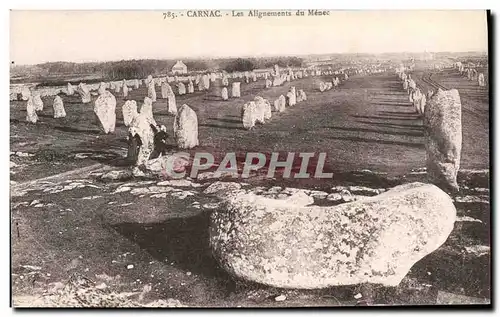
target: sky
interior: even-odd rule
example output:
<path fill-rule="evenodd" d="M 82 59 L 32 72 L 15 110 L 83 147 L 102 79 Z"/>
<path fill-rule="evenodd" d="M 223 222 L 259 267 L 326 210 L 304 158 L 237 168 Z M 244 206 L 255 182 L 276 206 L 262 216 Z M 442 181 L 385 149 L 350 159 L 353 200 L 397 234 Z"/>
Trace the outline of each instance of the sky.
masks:
<path fill-rule="evenodd" d="M 295 16 L 296 10 L 291 10 L 292 17 L 249 17 L 246 9 L 244 17 L 232 17 L 231 11 L 223 11 L 222 17 L 203 18 L 187 17 L 187 11 L 175 11 L 179 16 L 173 19 L 164 19 L 162 11 L 10 11 L 10 60 L 18 64 L 32 64 L 54 61 L 86 62 L 131 59 L 163 59 L 180 58 L 291 55 L 343 53 L 424 52 L 442 52 L 487 51 L 487 26 L 486 11 L 332 11 L 326 16 L 302 16 Z"/>

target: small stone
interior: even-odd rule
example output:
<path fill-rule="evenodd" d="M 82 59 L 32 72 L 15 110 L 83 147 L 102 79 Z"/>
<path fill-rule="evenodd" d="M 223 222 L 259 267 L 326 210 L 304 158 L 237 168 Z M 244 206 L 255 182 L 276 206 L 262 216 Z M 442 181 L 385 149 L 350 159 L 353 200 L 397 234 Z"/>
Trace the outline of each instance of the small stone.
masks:
<path fill-rule="evenodd" d="M 191 276 L 193 274 L 191 272 L 187 272 L 186 274 L 187 276 Z"/>
<path fill-rule="evenodd" d="M 362 294 L 360 293 L 359 293 L 355 295 L 354 296 L 355 299 L 359 299 L 362 298 Z"/>
<path fill-rule="evenodd" d="M 135 266 L 131 264 L 127 266 L 127 269 L 133 269 L 134 267 Z"/>
<path fill-rule="evenodd" d="M 286 296 L 284 295 L 280 295 L 279 297 L 278 295 L 275 299 L 276 302 L 281 302 L 286 300 Z"/>

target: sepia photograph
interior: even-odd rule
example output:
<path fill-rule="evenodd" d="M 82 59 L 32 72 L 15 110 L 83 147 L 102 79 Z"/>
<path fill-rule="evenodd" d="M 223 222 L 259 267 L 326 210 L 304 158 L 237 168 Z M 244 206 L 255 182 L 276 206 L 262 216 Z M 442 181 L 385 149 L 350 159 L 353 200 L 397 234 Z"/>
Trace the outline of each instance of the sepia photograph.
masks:
<path fill-rule="evenodd" d="M 492 308 L 490 172 L 491 33 L 493 14 L 488 10 L 329 10 L 324 9 L 240 10 L 9 10 L 10 272 L 11 308 L 277 308 L 378 306 L 391 307 L 455 307 Z"/>

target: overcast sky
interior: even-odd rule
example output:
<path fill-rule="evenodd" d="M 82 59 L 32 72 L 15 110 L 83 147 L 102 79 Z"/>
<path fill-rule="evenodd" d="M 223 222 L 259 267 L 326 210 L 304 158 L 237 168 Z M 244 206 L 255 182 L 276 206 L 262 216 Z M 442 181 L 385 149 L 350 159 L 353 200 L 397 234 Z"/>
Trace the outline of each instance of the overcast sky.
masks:
<path fill-rule="evenodd" d="M 72 61 L 76 62 L 150 58 L 248 56 L 338 53 L 362 53 L 438 51 L 487 51 L 487 24 L 485 11 L 331 11 L 329 16 L 310 16 L 272 17 L 231 17 L 231 11 L 224 12 L 222 18 L 197 18 L 181 17 L 164 20 L 161 11 L 11 11 L 10 32 L 10 58 L 17 64 L 32 64 L 50 61 Z"/>

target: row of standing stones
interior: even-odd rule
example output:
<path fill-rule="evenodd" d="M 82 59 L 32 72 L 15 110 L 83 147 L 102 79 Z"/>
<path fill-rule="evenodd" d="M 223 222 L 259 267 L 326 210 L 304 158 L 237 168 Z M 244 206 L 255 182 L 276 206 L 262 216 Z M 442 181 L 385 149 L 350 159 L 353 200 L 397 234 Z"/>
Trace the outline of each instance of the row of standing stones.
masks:
<path fill-rule="evenodd" d="M 290 201 L 267 198 L 241 192 L 228 192 L 222 207 L 212 213 L 210 225 L 210 243 L 214 256 L 223 268 L 236 277 L 246 280 L 284 288 L 320 288 L 338 285 L 348 285 L 364 283 L 378 283 L 390 286 L 397 285 L 415 263 L 444 243 L 453 228 L 456 211 L 451 199 L 444 191 L 435 185 L 419 183 L 398 186 L 375 197 L 331 207 L 301 205 Z M 444 91 L 438 90 L 429 100 L 424 113 L 424 120 L 427 157 L 427 171 L 430 181 L 446 190 L 458 190 L 456 178 L 459 167 L 461 147 L 461 105 L 458 90 Z M 96 102 L 96 110 L 103 110 L 101 117 L 106 118 L 110 109 L 109 104 L 117 105 L 114 96 L 103 89 L 100 93 L 101 102 Z M 112 122 L 115 117 L 101 121 L 104 129 L 112 133 Z M 145 111 L 144 122 L 150 123 L 149 111 Z M 108 106 L 97 107 L 101 103 Z"/>
<path fill-rule="evenodd" d="M 238 278 L 275 287 L 309 289 L 368 283 L 390 286 L 397 286 L 415 263 L 441 246 L 453 230 L 456 217 L 456 209 L 448 192 L 458 191 L 457 174 L 459 168 L 462 141 L 460 96 L 456 89 L 445 91 L 440 89 L 434 93 L 422 109 L 424 120 L 428 178 L 430 183 L 411 183 L 397 186 L 386 192 L 373 197 L 331 207 L 302 205 L 295 201 L 273 199 L 236 191 L 227 194 L 222 207 L 212 213 L 210 220 L 210 243 L 214 257 L 226 271 Z"/>

